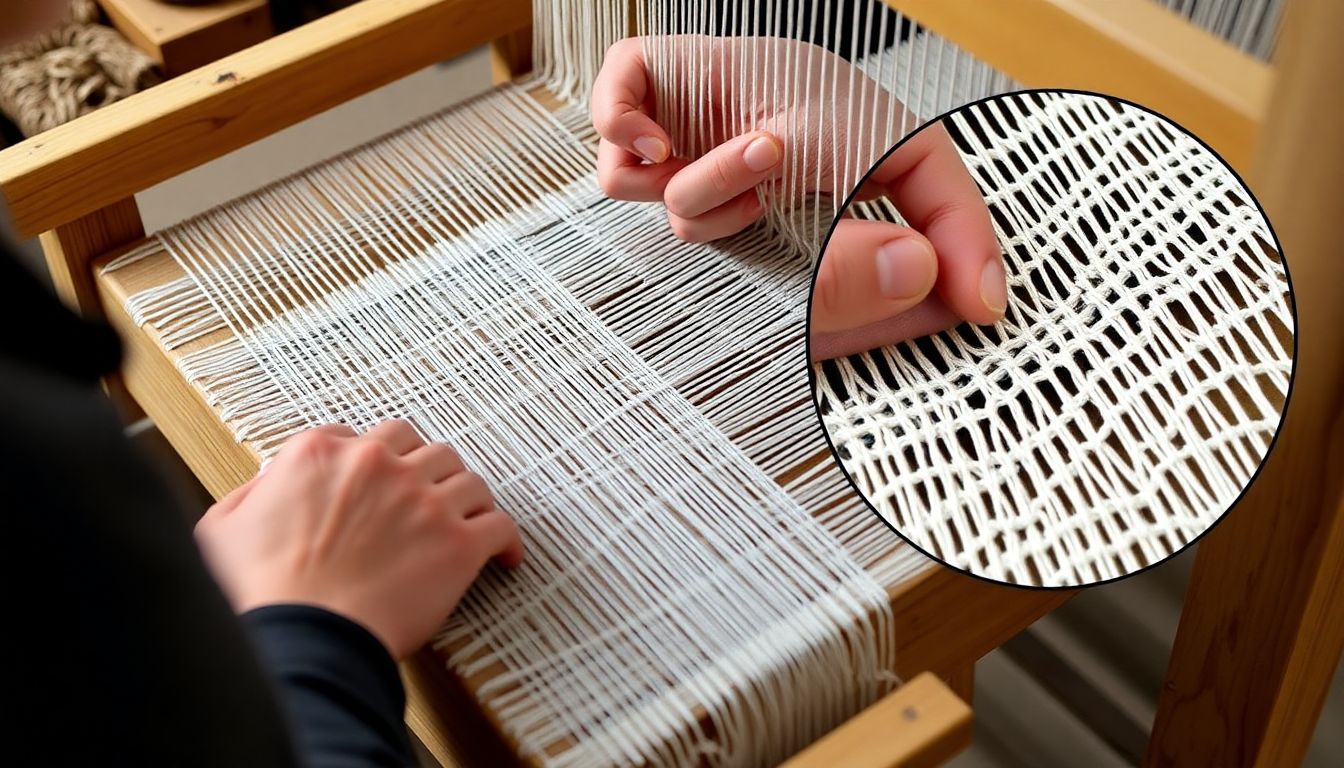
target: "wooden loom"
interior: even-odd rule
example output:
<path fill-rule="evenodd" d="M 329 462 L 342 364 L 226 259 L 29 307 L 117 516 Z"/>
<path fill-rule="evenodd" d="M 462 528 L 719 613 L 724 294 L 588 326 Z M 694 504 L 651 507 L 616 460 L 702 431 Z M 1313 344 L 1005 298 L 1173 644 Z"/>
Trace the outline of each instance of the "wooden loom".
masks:
<path fill-rule="evenodd" d="M 1307 119 L 1308 84 L 1344 74 L 1344 59 L 1326 31 L 1344 26 L 1344 11 L 1327 0 L 1299 0 L 1291 8 L 1276 79 L 1272 69 L 1143 0 L 1124 4 L 1099 0 L 1017 0 L 995 4 L 888 0 L 906 14 L 1026 85 L 1089 88 L 1132 99 L 1165 113 L 1203 137 L 1252 180 L 1284 242 L 1297 289 L 1300 366 L 1282 438 L 1255 489 L 1201 549 L 1147 760 L 1153 764 L 1280 764 L 1304 753 L 1344 638 L 1338 607 L 1344 561 L 1344 516 L 1340 480 L 1325 469 L 1344 465 L 1339 392 L 1344 389 L 1344 360 L 1329 330 L 1344 325 L 1344 304 L 1325 258 L 1324 206 L 1331 200 L 1326 169 L 1344 169 L 1344 154 L 1335 141 L 1344 110 L 1335 104 L 1326 119 Z M 529 69 L 528 0 L 368 0 L 355 6 L 216 62 L 0 153 L 0 185 L 21 234 L 40 234 L 53 279 L 63 297 L 83 313 L 104 315 L 127 342 L 127 358 L 120 377 L 108 387 L 129 409 L 144 408 L 212 494 L 220 496 L 256 473 L 257 456 L 234 440 L 220 417 L 180 374 L 153 330 L 137 327 L 125 310 L 126 295 L 181 274 L 166 254 L 101 277 L 97 266 L 144 239 L 134 193 L 421 68 L 491 41 L 499 80 Z M 933 566 L 890 592 L 900 641 L 900 673 L 912 682 L 797 758 L 811 765 L 827 765 L 836 755 L 861 756 L 877 765 L 940 760 L 969 738 L 965 714 L 934 680 L 916 676 L 931 671 L 969 701 L 974 661 L 1065 600 L 1070 594 L 995 586 Z M 480 744 L 491 714 L 480 710 L 468 693 L 477 681 L 454 679 L 427 651 L 407 666 L 409 724 L 440 760 L 449 763 L 463 746 L 507 751 L 503 743 Z M 864 730 L 912 701 L 929 717 L 884 742 Z M 1321 194 L 1303 204 L 1289 195 L 1300 178 L 1315 179 Z M 1265 134 L 1293 140 L 1274 145 L 1256 143 Z"/>

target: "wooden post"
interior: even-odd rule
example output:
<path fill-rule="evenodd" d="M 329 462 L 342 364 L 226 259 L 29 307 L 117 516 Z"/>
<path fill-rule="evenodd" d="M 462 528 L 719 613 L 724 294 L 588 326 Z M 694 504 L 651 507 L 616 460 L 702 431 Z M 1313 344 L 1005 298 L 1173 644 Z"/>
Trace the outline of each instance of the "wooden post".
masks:
<path fill-rule="evenodd" d="M 509 82 L 532 70 L 532 26 L 528 25 L 493 41 L 490 47 L 492 82 L 497 85 Z"/>
<path fill-rule="evenodd" d="M 973 705 L 975 666 L 973 662 L 942 676 L 947 686 L 963 701 L 969 705 Z"/>
<path fill-rule="evenodd" d="M 40 235 L 39 239 L 54 288 L 69 307 L 85 317 L 103 317 L 103 312 L 94 281 L 91 265 L 93 259 L 115 248 L 129 244 L 144 237 L 142 221 L 134 197 L 128 197 Z M 144 412 L 127 390 L 120 376 L 115 373 L 104 378 L 104 387 L 126 424 L 144 418 Z"/>
<path fill-rule="evenodd" d="M 1299 0 L 1290 4 L 1280 44 L 1279 76 L 1252 183 L 1280 238 L 1295 293 L 1297 312 L 1297 369 L 1285 423 L 1261 476 L 1225 521 L 1201 543 L 1146 757 L 1146 765 L 1298 765 L 1304 757 L 1344 644 L 1344 371 L 1344 267 L 1339 255 L 1338 224 L 1344 217 L 1338 185 L 1344 176 L 1344 106 L 1335 94 L 1344 70 L 1344 46 L 1339 46 L 1337 31 L 1344 27 L 1344 4 L 1331 0 Z"/>
<path fill-rule="evenodd" d="M 96 317 L 102 314 L 90 266 L 93 259 L 115 248 L 131 243 L 145 237 L 138 208 L 133 197 L 127 197 L 40 235 L 39 239 L 55 290 L 70 307 L 83 315 Z"/>

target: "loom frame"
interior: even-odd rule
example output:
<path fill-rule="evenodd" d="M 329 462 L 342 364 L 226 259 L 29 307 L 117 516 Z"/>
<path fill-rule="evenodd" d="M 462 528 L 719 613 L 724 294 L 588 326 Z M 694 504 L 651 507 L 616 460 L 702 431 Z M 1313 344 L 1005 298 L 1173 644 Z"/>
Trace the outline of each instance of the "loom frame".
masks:
<path fill-rule="evenodd" d="M 1164 10 L 1091 0 L 1024 0 L 976 5 L 975 14 L 938 0 L 886 0 L 900 10 L 1027 85 L 1101 90 L 1153 106 L 1205 137 L 1259 190 L 1292 260 L 1299 315 L 1299 371 L 1280 440 L 1254 490 L 1201 547 L 1153 731 L 1146 764 L 1276 764 L 1303 756 L 1344 640 L 1344 480 L 1327 469 L 1344 465 L 1344 360 L 1337 329 L 1344 326 L 1344 295 L 1326 257 L 1334 179 L 1326 170 L 1344 169 L 1344 152 L 1334 139 L 1344 123 L 1344 107 L 1335 102 L 1314 115 L 1310 86 L 1344 76 L 1344 52 L 1328 35 L 1344 25 L 1344 7 L 1325 0 L 1291 2 L 1283 39 L 1293 42 L 1275 68 L 1256 62 Z M 490 41 L 497 80 L 528 71 L 528 0 L 366 0 L 0 152 L 0 187 L 20 235 L 39 235 L 55 288 L 81 314 L 106 317 L 127 340 L 127 363 L 107 389 L 131 417 L 145 409 L 213 495 L 220 496 L 255 473 L 257 458 L 237 443 L 157 344 L 123 312 L 124 285 L 95 275 L 95 265 L 145 238 L 134 193 L 426 66 Z M 934 670 L 969 700 L 973 661 L 1067 599 L 1070 594 L 994 586 L 938 567 L 910 580 L 891 596 L 902 636 L 902 674 Z M 454 755 L 444 723 L 479 723 L 485 716 L 434 659 L 423 654 L 403 667 L 408 683 L 408 723 L 442 761 Z M 1041 45 L 1023 46 L 1004 30 L 1044 31 Z M 1197 742 L 1182 736 L 1194 727 L 1209 735 Z M 1258 674 L 1237 674 L 1253 663 Z"/>

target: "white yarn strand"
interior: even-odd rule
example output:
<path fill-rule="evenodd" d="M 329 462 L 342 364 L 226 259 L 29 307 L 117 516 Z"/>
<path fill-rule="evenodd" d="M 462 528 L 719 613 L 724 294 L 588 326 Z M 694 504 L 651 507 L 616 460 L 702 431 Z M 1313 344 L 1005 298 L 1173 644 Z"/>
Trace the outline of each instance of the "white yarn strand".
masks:
<path fill-rule="evenodd" d="M 823 454 L 800 361 L 810 262 L 839 199 L 915 118 L 893 95 L 923 100 L 935 88 L 970 92 L 992 81 L 982 67 L 949 45 L 934 67 L 913 71 L 912 50 L 931 39 L 873 0 L 843 18 L 833 2 L 535 2 L 533 82 L 499 89 L 164 231 L 110 269 L 127 269 L 166 250 L 183 274 L 130 297 L 128 307 L 178 358 L 179 369 L 243 442 L 268 458 L 290 434 L 336 420 L 362 430 L 387 417 L 408 418 L 427 439 L 449 442 L 489 481 L 501 506 L 520 520 L 529 560 L 517 573 L 487 572 L 446 625 L 436 644 L 527 758 L 546 764 L 773 764 L 853 714 L 897 683 L 889 591 L 926 564 L 874 521 Z M 608 200 L 597 189 L 587 97 L 606 48 L 633 31 L 642 34 L 660 113 L 679 154 L 695 156 L 732 134 L 767 127 L 796 149 L 780 183 L 765 192 L 769 219 L 740 236 L 705 246 L 672 239 L 658 207 Z M 712 88 L 732 91 L 717 119 L 705 120 Z M 527 94 L 538 87 L 566 102 L 552 113 Z"/>
<path fill-rule="evenodd" d="M 989 101 L 953 116 L 965 159 L 993 212 L 1008 262 L 1010 297 L 1008 317 L 993 328 L 965 326 L 932 337 L 816 366 L 818 406 L 845 468 L 878 511 L 917 545 L 954 565 L 991 578 L 1040 586 L 1071 586 L 1115 578 L 1159 561 L 1200 535 L 1236 499 L 1259 465 L 1277 428 L 1291 373 L 1292 311 L 1287 279 L 1267 225 L 1232 173 L 1199 143 L 1148 112 L 1080 94 L 1027 94 Z M 882 206 L 866 206 L 863 215 L 892 217 Z"/>

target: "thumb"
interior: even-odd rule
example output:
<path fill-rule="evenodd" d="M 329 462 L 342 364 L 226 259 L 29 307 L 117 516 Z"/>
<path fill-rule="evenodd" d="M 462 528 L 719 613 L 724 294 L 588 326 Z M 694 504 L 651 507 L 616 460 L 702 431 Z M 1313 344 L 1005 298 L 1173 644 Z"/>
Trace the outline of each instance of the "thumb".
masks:
<path fill-rule="evenodd" d="M 844 331 L 892 317 L 918 305 L 934 287 L 938 274 L 938 263 L 932 244 L 918 232 L 892 223 L 844 219 L 838 222 L 827 243 L 813 288 L 809 331 L 814 334 Z"/>

